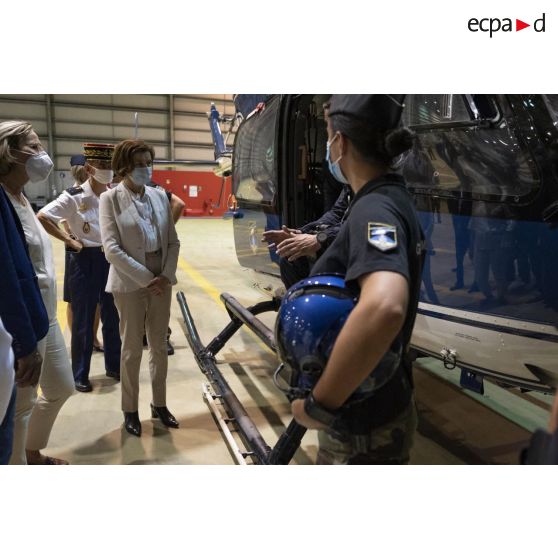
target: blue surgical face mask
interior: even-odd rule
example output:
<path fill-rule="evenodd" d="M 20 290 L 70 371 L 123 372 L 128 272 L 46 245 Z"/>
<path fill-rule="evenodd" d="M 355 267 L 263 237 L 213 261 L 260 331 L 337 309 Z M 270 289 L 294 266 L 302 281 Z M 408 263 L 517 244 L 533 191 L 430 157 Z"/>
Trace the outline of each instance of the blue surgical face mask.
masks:
<path fill-rule="evenodd" d="M 330 145 L 333 143 L 338 136 L 336 135 L 332 140 L 327 142 L 326 147 L 326 158 L 330 172 L 335 179 L 339 182 L 344 184 L 348 184 L 348 180 L 346 178 L 343 174 L 339 164 L 341 157 L 340 157 L 334 162 L 331 161 Z"/>
<path fill-rule="evenodd" d="M 148 166 L 146 167 L 138 167 L 134 168 L 132 172 L 129 176 L 134 183 L 139 186 L 142 186 L 150 182 L 152 177 L 152 166 Z"/>

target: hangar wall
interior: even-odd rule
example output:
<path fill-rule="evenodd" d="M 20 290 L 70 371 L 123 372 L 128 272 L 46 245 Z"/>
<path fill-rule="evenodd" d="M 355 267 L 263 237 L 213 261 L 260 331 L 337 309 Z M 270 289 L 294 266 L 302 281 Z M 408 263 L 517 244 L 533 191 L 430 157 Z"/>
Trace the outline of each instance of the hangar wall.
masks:
<path fill-rule="evenodd" d="M 155 95 L 130 94 L 124 95 L 55 94 L 51 95 L 0 95 L 0 120 L 13 119 L 24 119 L 31 123 L 55 163 L 55 170 L 51 175 L 48 184 L 30 185 L 25 189 L 29 198 L 44 196 L 48 200 L 72 183 L 69 173 L 69 156 L 81 152 L 81 143 L 88 142 L 110 143 L 133 137 L 135 133 L 134 114 L 138 113 L 138 136 L 155 146 L 156 158 L 184 160 L 212 161 L 214 157 L 207 116 L 211 101 L 215 103 L 221 115 L 232 116 L 234 111 L 231 94 Z"/>

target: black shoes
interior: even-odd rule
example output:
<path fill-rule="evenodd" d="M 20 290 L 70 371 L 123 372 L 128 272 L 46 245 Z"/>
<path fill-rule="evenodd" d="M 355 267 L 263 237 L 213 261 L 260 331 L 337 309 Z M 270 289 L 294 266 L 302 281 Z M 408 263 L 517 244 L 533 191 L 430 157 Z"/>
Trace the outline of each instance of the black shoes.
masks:
<path fill-rule="evenodd" d="M 120 380 L 120 372 L 115 372 L 107 370 L 106 371 L 106 376 L 110 378 L 115 379 L 118 383 Z"/>
<path fill-rule="evenodd" d="M 84 380 L 86 381 L 76 381 L 75 384 L 75 389 L 80 392 L 91 392 L 93 389 L 91 384 L 89 380 Z"/>
<path fill-rule="evenodd" d="M 159 418 L 164 425 L 168 427 L 175 428 L 179 428 L 179 424 L 175 417 L 172 415 L 166 406 L 160 407 L 156 407 L 151 404 L 151 410 L 152 418 Z"/>
<path fill-rule="evenodd" d="M 92 385 L 88 379 L 84 381 L 75 381 L 75 389 L 80 392 L 89 392 L 93 391 Z M 118 382 L 120 381 L 120 372 L 113 372 L 106 370 L 106 376 L 115 380 Z"/>
<path fill-rule="evenodd" d="M 452 291 L 459 290 L 464 288 L 464 283 L 461 281 L 456 281 L 456 283 L 448 290 Z"/>
<path fill-rule="evenodd" d="M 135 412 L 124 412 L 125 420 L 124 425 L 127 432 L 135 436 L 140 437 L 142 429 L 140 420 L 139 419 L 139 415 L 137 411 Z"/>
<path fill-rule="evenodd" d="M 170 356 L 174 355 L 175 351 L 173 346 L 170 341 L 170 338 L 172 331 L 170 327 L 168 327 L 167 334 L 167 352 L 168 356 Z"/>
<path fill-rule="evenodd" d="M 178 428 L 179 424 L 173 415 L 169 411 L 167 407 L 154 407 L 151 403 L 151 408 L 152 418 L 159 418 L 165 426 L 173 428 Z M 138 412 L 124 412 L 124 419 L 125 417 L 124 425 L 127 432 L 135 436 L 140 437 L 142 432 L 142 428 Z"/>

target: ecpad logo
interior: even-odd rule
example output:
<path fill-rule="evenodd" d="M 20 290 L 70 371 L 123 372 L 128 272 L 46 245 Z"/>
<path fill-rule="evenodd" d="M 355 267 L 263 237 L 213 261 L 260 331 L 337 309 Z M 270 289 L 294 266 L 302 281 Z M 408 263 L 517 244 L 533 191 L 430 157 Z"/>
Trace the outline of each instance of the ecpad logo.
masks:
<path fill-rule="evenodd" d="M 491 39 L 495 32 L 513 32 L 514 30 L 512 22 L 512 18 L 484 18 L 480 19 L 472 18 L 468 22 L 468 29 L 472 32 L 488 32 Z M 543 13 L 541 17 L 535 20 L 532 27 L 536 33 L 545 32 L 545 13 Z M 532 26 L 532 25 L 516 18 L 515 21 L 515 31 L 517 32 Z"/>

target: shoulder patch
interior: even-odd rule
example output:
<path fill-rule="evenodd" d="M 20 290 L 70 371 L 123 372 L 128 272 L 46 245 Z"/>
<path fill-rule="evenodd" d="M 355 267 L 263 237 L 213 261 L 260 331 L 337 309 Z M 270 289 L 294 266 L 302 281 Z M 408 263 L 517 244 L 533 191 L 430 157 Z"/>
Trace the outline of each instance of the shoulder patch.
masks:
<path fill-rule="evenodd" d="M 397 230 L 395 226 L 387 224 L 369 222 L 368 224 L 367 239 L 370 244 L 381 251 L 386 252 L 396 248 L 398 244 L 397 237 Z"/>
<path fill-rule="evenodd" d="M 76 187 L 71 187 L 66 189 L 66 191 L 69 195 L 73 196 L 78 194 L 83 193 L 83 188 L 80 186 Z"/>

